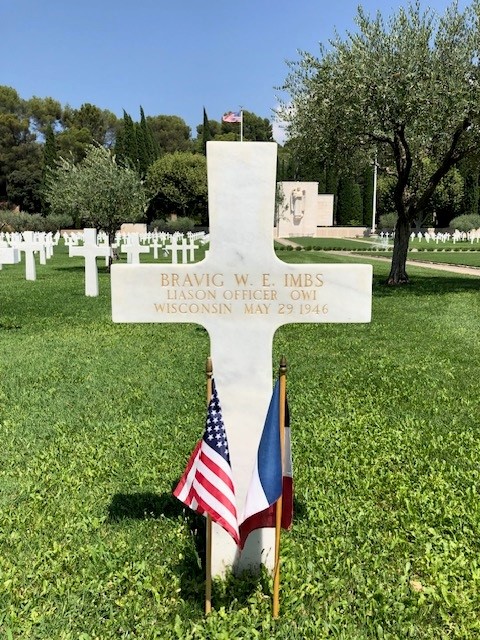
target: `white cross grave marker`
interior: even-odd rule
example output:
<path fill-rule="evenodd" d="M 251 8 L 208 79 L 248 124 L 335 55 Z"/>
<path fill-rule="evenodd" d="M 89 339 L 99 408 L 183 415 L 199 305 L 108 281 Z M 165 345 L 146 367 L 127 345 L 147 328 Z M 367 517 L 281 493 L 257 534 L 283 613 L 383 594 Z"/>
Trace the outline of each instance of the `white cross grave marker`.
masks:
<path fill-rule="evenodd" d="M 30 231 L 23 231 L 23 241 L 18 242 L 15 246 L 18 250 L 25 253 L 25 276 L 26 280 L 36 281 L 36 268 L 34 254 L 35 252 L 39 252 L 40 248 L 39 243 L 35 241 L 34 232 Z"/>
<path fill-rule="evenodd" d="M 158 260 L 158 248 L 162 246 L 161 242 L 157 236 L 155 236 L 151 241 L 151 245 L 153 248 L 153 254 L 154 260 Z"/>
<path fill-rule="evenodd" d="M 110 257 L 110 247 L 107 245 L 97 245 L 97 232 L 95 228 L 85 228 L 83 231 L 83 240 L 84 244 L 82 246 L 74 245 L 69 245 L 69 257 L 78 256 L 84 257 L 85 265 L 85 296 L 95 297 L 99 295 L 98 274 L 96 258 L 103 255 L 106 259 Z"/>
<path fill-rule="evenodd" d="M 188 243 L 187 247 L 189 251 L 189 255 L 188 262 L 189 262 L 193 263 L 195 259 L 195 251 L 198 247 L 199 246 L 195 244 L 195 238 L 191 235 L 188 239 Z"/>
<path fill-rule="evenodd" d="M 18 248 L 11 247 L 0 241 L 0 271 L 2 268 L 3 264 L 16 264 L 20 262 L 20 256 Z"/>
<path fill-rule="evenodd" d="M 121 246 L 121 252 L 127 253 L 127 264 L 140 264 L 140 253 L 150 253 L 150 246 L 144 246 L 140 244 L 139 233 L 133 233 L 129 235 L 128 243 Z"/>
<path fill-rule="evenodd" d="M 174 233 L 170 238 L 170 245 L 165 245 L 164 250 L 166 256 L 171 251 L 171 264 L 177 264 L 178 260 L 178 254 L 181 250 L 181 246 L 178 241 L 179 237 L 178 233 Z"/>
<path fill-rule="evenodd" d="M 112 266 L 112 316 L 114 322 L 169 322 L 178 323 L 193 322 L 203 325 L 210 334 L 213 370 L 228 437 L 238 510 L 241 517 L 260 437 L 272 391 L 272 340 L 277 327 L 289 323 L 369 322 L 371 317 L 372 266 L 364 264 L 286 264 L 276 257 L 273 246 L 273 220 L 275 203 L 276 143 L 252 142 L 207 142 L 210 234 L 210 250 L 207 258 L 197 264 Z M 212 573 L 221 576 L 229 565 L 238 570 L 257 569 L 261 563 L 273 568 L 274 528 L 251 532 L 241 556 L 229 535 L 214 524 L 212 546 Z"/>

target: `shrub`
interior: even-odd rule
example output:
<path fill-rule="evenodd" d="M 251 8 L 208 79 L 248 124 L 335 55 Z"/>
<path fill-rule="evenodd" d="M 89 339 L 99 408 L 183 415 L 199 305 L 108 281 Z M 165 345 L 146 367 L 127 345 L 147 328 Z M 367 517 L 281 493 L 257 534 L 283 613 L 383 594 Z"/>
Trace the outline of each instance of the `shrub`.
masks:
<path fill-rule="evenodd" d="M 450 222 L 450 227 L 455 230 L 462 232 L 467 232 L 476 229 L 480 228 L 480 215 L 476 214 L 465 214 L 453 218 Z"/>
<path fill-rule="evenodd" d="M 180 217 L 175 220 L 170 220 L 166 222 L 166 230 L 172 232 L 180 232 L 185 233 L 194 229 L 195 223 L 193 219 L 186 217 Z"/>
<path fill-rule="evenodd" d="M 397 213 L 391 212 L 380 216 L 378 226 L 382 229 L 394 229 L 396 224 L 397 218 Z"/>
<path fill-rule="evenodd" d="M 45 217 L 44 222 L 44 230 L 47 232 L 52 232 L 54 233 L 62 229 L 68 229 L 73 227 L 74 222 L 71 216 L 67 214 L 50 214 Z"/>
<path fill-rule="evenodd" d="M 31 230 L 35 231 L 44 230 L 40 226 L 40 220 L 43 220 L 39 214 L 30 215 L 30 214 L 24 212 L 2 211 L 0 214 L 0 227 L 4 226 L 5 230 L 16 232 L 22 232 L 26 230 Z"/>
<path fill-rule="evenodd" d="M 0 230 L 9 231 L 15 231 L 15 217 L 20 214 L 17 214 L 12 211 L 7 210 L 0 210 Z"/>
<path fill-rule="evenodd" d="M 167 221 L 163 219 L 155 219 L 150 223 L 149 228 L 150 231 L 166 231 L 167 229 L 166 224 L 167 226 Z"/>

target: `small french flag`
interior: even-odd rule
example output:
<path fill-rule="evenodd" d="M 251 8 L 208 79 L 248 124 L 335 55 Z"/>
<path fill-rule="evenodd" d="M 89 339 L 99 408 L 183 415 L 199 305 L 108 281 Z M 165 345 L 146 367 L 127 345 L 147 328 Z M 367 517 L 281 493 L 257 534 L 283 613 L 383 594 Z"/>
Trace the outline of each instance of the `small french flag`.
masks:
<path fill-rule="evenodd" d="M 285 432 L 283 473 L 282 466 L 280 435 L 280 385 L 277 379 L 272 396 L 266 418 L 259 446 L 254 470 L 247 494 L 243 518 L 239 528 L 240 534 L 240 548 L 243 549 L 248 535 L 255 529 L 267 527 L 275 527 L 276 511 L 276 502 L 283 494 L 282 523 L 282 528 L 289 529 L 292 523 L 293 513 L 293 487 L 289 419 L 288 406 L 285 407 Z"/>

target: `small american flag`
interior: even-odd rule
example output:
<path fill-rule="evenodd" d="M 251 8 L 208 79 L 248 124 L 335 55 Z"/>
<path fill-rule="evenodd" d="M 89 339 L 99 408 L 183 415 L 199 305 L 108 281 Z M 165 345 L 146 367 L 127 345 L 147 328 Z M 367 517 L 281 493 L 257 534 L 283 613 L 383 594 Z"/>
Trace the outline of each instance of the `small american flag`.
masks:
<path fill-rule="evenodd" d="M 224 114 L 222 118 L 223 122 L 232 123 L 241 123 L 242 119 L 242 112 L 234 112 L 230 111 L 230 112 Z"/>
<path fill-rule="evenodd" d="M 209 403 L 204 434 L 191 455 L 184 473 L 173 493 L 183 503 L 202 515 L 208 515 L 228 532 L 237 544 L 239 543 L 239 534 L 234 486 L 232 476 L 227 438 L 222 417 L 221 409 L 214 381 L 212 381 L 212 395 Z"/>

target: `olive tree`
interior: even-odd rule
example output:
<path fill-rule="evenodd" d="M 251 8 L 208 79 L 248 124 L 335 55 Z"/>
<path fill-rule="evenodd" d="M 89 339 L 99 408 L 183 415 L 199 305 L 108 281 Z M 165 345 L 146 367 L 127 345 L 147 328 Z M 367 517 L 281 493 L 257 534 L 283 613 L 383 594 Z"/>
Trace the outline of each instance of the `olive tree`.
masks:
<path fill-rule="evenodd" d="M 61 158 L 54 169 L 50 171 L 46 182 L 45 197 L 53 214 L 70 214 L 76 223 L 101 229 L 108 233 L 111 241 L 122 222 L 135 222 L 143 219 L 146 205 L 146 196 L 144 187 L 136 171 L 127 166 L 122 166 L 116 162 L 115 155 L 109 150 L 97 145 L 89 145 L 84 159 L 77 164 L 71 160 Z"/>
<path fill-rule="evenodd" d="M 421 218 L 441 180 L 465 158 L 478 153 L 480 141 L 479 4 L 477 0 L 462 12 L 455 3 L 441 16 L 431 10 L 422 11 L 418 3 L 409 5 L 385 20 L 379 12 L 372 18 L 360 7 L 355 20 L 357 29 L 343 37 L 337 34 L 328 46 L 321 45 L 319 57 L 303 52 L 299 61 L 290 64 L 290 71 L 282 88 L 289 95 L 282 106 L 282 116 L 288 123 L 289 135 L 301 144 L 305 154 L 325 159 L 343 168 L 362 166 L 378 152 L 384 169 L 394 177 L 394 202 L 397 215 L 392 263 L 388 284 L 407 284 L 406 261 L 412 222 Z"/>

